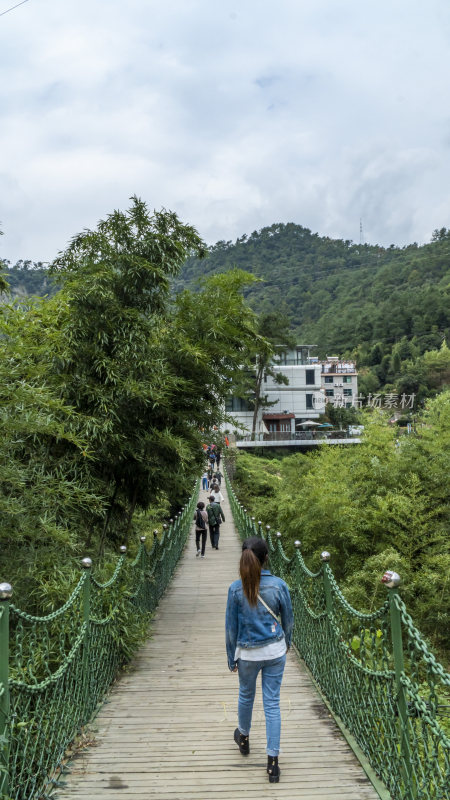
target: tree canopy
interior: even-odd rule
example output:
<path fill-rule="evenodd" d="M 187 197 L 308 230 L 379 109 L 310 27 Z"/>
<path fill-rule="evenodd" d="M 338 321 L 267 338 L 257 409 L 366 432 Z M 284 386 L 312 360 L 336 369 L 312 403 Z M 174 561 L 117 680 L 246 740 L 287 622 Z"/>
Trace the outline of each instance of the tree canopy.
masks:
<path fill-rule="evenodd" d="M 191 253 L 200 256 L 205 248 L 195 229 L 182 223 L 172 211 L 149 212 L 144 202 L 133 196 L 128 212 L 114 211 L 93 230 L 79 233 L 53 263 L 51 273 L 61 288 L 52 298 L 18 301 L 0 306 L 2 347 L 1 378 L 0 506 L 5 521 L 0 534 L 7 545 L 0 554 L 1 573 L 20 585 L 33 584 L 57 562 L 62 575 L 68 575 L 79 555 L 105 553 L 128 539 L 137 513 L 159 506 L 175 513 L 185 501 L 203 460 L 202 440 L 214 435 L 224 416 L 223 398 L 259 336 L 255 315 L 243 300 L 242 291 L 254 278 L 238 270 L 210 278 L 195 296 L 186 290 L 174 300 L 170 293 L 171 281 Z M 62 595 L 66 588 L 60 580 Z"/>

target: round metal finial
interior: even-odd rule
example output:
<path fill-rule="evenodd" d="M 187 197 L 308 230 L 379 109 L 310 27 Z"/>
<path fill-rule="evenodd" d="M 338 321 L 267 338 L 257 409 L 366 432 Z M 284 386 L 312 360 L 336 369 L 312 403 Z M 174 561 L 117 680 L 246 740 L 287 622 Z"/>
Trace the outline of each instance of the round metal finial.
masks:
<path fill-rule="evenodd" d="M 326 562 L 328 562 L 329 561 L 331 557 L 329 552 L 327 551 L 323 551 L 320 556 L 321 561 Z"/>
<path fill-rule="evenodd" d="M 277 539 L 281 539 L 281 537 L 282 535 L 280 531 L 277 531 L 276 534 Z"/>
<path fill-rule="evenodd" d="M 247 509 L 246 508 L 243 509 L 245 514 L 246 512 L 247 514 Z"/>
<path fill-rule="evenodd" d="M 121 545 L 119 548 L 119 550 L 121 554 L 125 554 L 127 551 L 127 547 L 125 545 Z"/>
<path fill-rule="evenodd" d="M 156 536 L 158 535 L 158 530 L 156 529 L 153 530 L 153 535 Z"/>
<path fill-rule="evenodd" d="M 253 522 L 255 522 L 255 518 L 253 515 L 251 518 Z"/>
<path fill-rule="evenodd" d="M 387 588 L 395 588 L 399 586 L 401 582 L 400 575 L 394 571 L 387 570 L 382 577 L 381 582 L 384 583 Z"/>
<path fill-rule="evenodd" d="M 141 536 L 140 538 L 140 542 L 143 543 L 146 541 L 146 536 Z"/>
<path fill-rule="evenodd" d="M 171 523 L 169 524 L 173 524 L 174 521 L 173 518 L 170 518 L 169 522 Z"/>
<path fill-rule="evenodd" d="M 299 549 L 301 546 L 301 541 L 299 540 L 295 540 L 294 545 L 296 549 Z"/>
<path fill-rule="evenodd" d="M 0 583 L 0 600 L 3 600 L 10 599 L 12 595 L 12 585 L 6 582 L 2 582 L 4 583 Z"/>
<path fill-rule="evenodd" d="M 265 526 L 267 531 L 271 530 L 270 529 L 270 525 L 267 525 Z"/>
<path fill-rule="evenodd" d="M 166 522 L 165 524 L 164 522 L 162 526 L 164 530 L 166 530 L 168 526 L 167 526 Z"/>
<path fill-rule="evenodd" d="M 81 564 L 84 569 L 88 569 L 92 567 L 92 559 L 89 557 L 85 557 L 81 560 Z"/>

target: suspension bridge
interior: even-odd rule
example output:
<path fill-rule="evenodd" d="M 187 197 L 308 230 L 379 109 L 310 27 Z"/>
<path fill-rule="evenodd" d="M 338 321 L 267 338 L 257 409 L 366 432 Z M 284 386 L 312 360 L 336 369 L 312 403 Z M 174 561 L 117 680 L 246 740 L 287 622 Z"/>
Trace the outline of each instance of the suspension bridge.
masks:
<path fill-rule="evenodd" d="M 199 492 L 197 486 L 190 501 L 159 537 L 155 535 L 151 550 L 143 540 L 132 562 L 123 552 L 109 581 L 102 584 L 94 578 L 89 558 L 76 589 L 63 607 L 45 618 L 26 615 L 10 600 L 6 583 L 0 586 L 0 646 L 8 635 L 11 653 L 0 650 L 0 797 L 9 799 L 108 800 L 121 796 L 130 800 L 227 800 L 243 792 L 250 797 L 368 800 L 447 800 L 450 796 L 450 741 L 444 725 L 450 687 L 450 678 L 424 644 L 393 584 L 385 604 L 373 614 L 362 614 L 348 605 L 333 577 L 326 555 L 316 574 L 306 567 L 299 548 L 291 560 L 284 555 L 281 538 L 249 517 L 227 479 L 219 551 L 207 548 L 205 559 L 196 558 L 192 519 Z M 281 695 L 282 725 L 281 782 L 269 785 L 265 771 L 265 725 L 260 694 L 255 705 L 249 758 L 241 758 L 232 736 L 237 722 L 237 676 L 228 671 L 224 645 L 224 617 L 228 585 L 237 575 L 241 537 L 263 534 L 268 541 L 272 570 L 290 584 L 296 621 L 294 636 L 296 651 L 289 654 Z M 125 595 L 133 618 L 146 624 L 153 611 L 149 638 L 117 680 L 120 621 L 116 612 Z"/>

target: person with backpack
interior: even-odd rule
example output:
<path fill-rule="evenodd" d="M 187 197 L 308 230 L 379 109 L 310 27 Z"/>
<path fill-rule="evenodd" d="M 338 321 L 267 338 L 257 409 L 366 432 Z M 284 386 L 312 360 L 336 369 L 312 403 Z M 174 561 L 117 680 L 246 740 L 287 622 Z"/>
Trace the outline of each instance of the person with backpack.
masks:
<path fill-rule="evenodd" d="M 216 463 L 218 469 L 220 465 L 221 455 L 221 451 L 222 450 L 218 449 L 216 451 Z"/>
<path fill-rule="evenodd" d="M 217 470 L 215 471 L 213 476 L 216 483 L 218 483 L 219 487 L 221 486 L 221 480 L 223 476 L 223 475 L 218 468 L 218 464 L 217 466 Z"/>
<path fill-rule="evenodd" d="M 225 521 L 225 517 L 222 509 L 219 503 L 215 501 L 215 497 L 212 494 L 209 499 L 210 503 L 206 509 L 208 518 L 210 536 L 210 540 L 212 548 L 217 550 L 219 549 L 218 545 L 220 534 L 220 527 L 221 521 Z"/>
<path fill-rule="evenodd" d="M 266 721 L 267 757 L 267 772 L 271 783 L 279 782 L 280 774 L 278 759 L 280 748 L 281 719 L 280 708 L 280 691 L 286 659 L 286 654 L 291 645 L 293 626 L 293 616 L 291 600 L 287 584 L 267 570 L 268 548 L 264 538 L 250 537 L 243 542 L 239 568 L 240 578 L 229 586 L 226 614 L 226 647 L 228 666 L 231 672 L 239 672 L 238 725 L 234 732 L 234 739 L 242 755 L 246 756 L 250 753 L 249 738 L 257 677 L 261 673 L 264 712 Z"/>
<path fill-rule="evenodd" d="M 205 558 L 205 550 L 207 534 L 207 529 L 208 515 L 205 509 L 205 503 L 199 500 L 194 517 L 195 523 L 196 549 L 197 547 L 196 557 Z M 200 547 L 200 537 L 201 539 L 201 550 Z"/>
<path fill-rule="evenodd" d="M 209 486 L 213 480 L 214 472 L 214 468 L 210 465 L 209 465 L 207 470 L 208 482 L 208 489 L 209 487 Z"/>

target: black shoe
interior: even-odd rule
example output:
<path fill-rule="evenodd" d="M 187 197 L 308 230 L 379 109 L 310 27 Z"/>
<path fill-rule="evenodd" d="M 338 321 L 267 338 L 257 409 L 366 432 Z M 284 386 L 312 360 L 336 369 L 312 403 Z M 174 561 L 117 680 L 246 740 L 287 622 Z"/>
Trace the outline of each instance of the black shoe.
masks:
<path fill-rule="evenodd" d="M 267 771 L 269 778 L 269 782 L 274 783 L 279 782 L 279 779 L 281 772 L 278 765 L 278 757 L 268 756 Z"/>
<path fill-rule="evenodd" d="M 249 754 L 250 750 L 249 745 L 249 735 L 245 736 L 241 733 L 237 727 L 234 732 L 234 739 L 236 743 L 239 747 L 240 753 L 245 756 Z"/>

